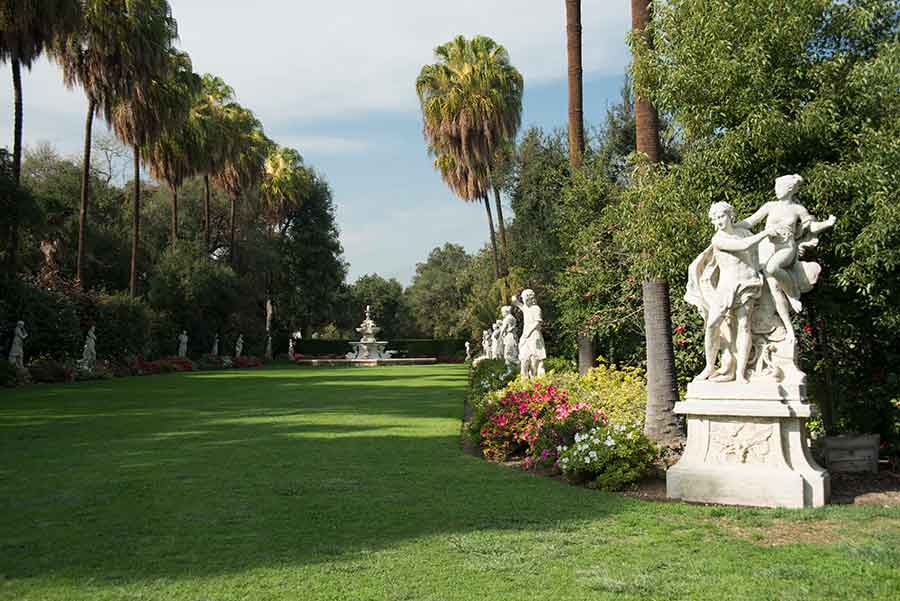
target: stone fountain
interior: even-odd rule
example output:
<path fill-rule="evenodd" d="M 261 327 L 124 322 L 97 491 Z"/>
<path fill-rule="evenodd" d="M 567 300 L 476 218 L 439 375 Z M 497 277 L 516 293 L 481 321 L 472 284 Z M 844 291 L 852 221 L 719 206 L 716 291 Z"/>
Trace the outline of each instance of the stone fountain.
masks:
<path fill-rule="evenodd" d="M 366 318 L 356 330 L 362 335 L 360 341 L 348 343 L 354 348 L 353 352 L 349 353 L 347 358 L 353 360 L 380 360 L 388 358 L 384 352 L 388 342 L 384 341 L 377 341 L 375 335 L 381 330 L 371 318 L 370 312 L 370 308 L 367 304 L 365 313 Z"/>

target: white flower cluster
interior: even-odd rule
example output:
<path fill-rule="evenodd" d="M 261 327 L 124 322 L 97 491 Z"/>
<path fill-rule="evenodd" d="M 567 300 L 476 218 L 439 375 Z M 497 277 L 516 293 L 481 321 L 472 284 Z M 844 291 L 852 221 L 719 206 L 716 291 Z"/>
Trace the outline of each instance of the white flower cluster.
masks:
<path fill-rule="evenodd" d="M 632 425 L 610 424 L 606 426 L 596 426 L 586 432 L 575 434 L 574 441 L 571 446 L 561 445 L 557 447 L 558 465 L 563 472 L 599 472 L 605 470 L 605 464 L 610 461 L 617 446 L 633 440 L 640 434 L 640 424 L 636 423 Z"/>

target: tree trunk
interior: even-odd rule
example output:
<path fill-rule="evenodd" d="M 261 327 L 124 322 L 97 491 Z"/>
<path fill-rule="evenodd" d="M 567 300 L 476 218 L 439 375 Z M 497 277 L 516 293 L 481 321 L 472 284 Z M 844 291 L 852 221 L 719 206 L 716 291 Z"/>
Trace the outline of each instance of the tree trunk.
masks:
<path fill-rule="evenodd" d="M 81 200 L 79 220 L 78 248 L 76 262 L 76 282 L 82 287 L 86 287 L 83 274 L 86 249 L 86 227 L 88 216 L 90 185 L 90 173 L 92 141 L 92 125 L 97 103 L 90 97 L 86 119 L 81 186 Z"/>
<path fill-rule="evenodd" d="M 646 155 L 651 163 L 659 162 L 658 114 L 654 106 L 647 100 L 640 98 L 635 92 L 634 99 L 636 126 L 636 150 Z M 631 0 L 632 20 L 632 27 L 635 33 L 645 38 L 652 47 L 652 39 L 647 29 L 650 23 L 651 15 L 651 6 L 649 0 Z"/>
<path fill-rule="evenodd" d="M 586 374 L 595 364 L 596 357 L 595 342 L 593 336 L 581 333 L 577 335 L 578 357 L 578 370 L 581 375 Z"/>
<path fill-rule="evenodd" d="M 500 263 L 501 273 L 504 277 L 509 275 L 509 260 L 508 249 L 505 226 L 502 210 L 501 194 L 498 187 L 494 186 L 495 204 L 497 212 L 499 230 L 501 246 L 501 259 Z"/>
<path fill-rule="evenodd" d="M 571 165 L 576 168 L 582 164 L 585 145 L 583 123 L 583 91 L 582 48 L 581 0 L 566 0 L 566 17 L 568 72 L 568 131 L 569 157 Z"/>
<path fill-rule="evenodd" d="M 647 350 L 647 399 L 645 433 L 660 445 L 678 445 L 684 439 L 680 424 L 673 411 L 675 403 L 678 399 L 668 283 L 660 279 L 651 279 L 644 282 L 643 291 L 645 338 Z M 635 94 L 636 150 L 645 154 L 653 164 L 659 160 L 658 120 L 656 111 L 650 102 Z M 632 29 L 636 34 L 647 38 L 647 44 L 653 44 L 648 29 L 651 19 L 651 4 L 649 0 L 631 0 Z"/>
<path fill-rule="evenodd" d="M 498 257 L 498 251 L 493 220 L 487 193 L 483 197 L 484 205 L 486 209 L 488 222 L 489 224 L 490 237 L 493 253 L 493 260 L 495 279 L 500 279 L 500 273 Z"/>
<path fill-rule="evenodd" d="M 585 145 L 583 118 L 583 88 L 581 0 L 566 0 L 567 61 L 568 65 L 568 136 L 569 158 L 573 171 L 582 165 Z M 593 337 L 585 334 L 577 334 L 578 354 L 578 373 L 585 374 L 594 365 L 595 351 Z"/>
<path fill-rule="evenodd" d="M 132 249 L 131 258 L 129 291 L 132 298 L 136 297 L 137 287 L 136 275 L 137 267 L 137 258 L 139 250 L 140 224 L 141 185 L 140 176 L 140 154 L 139 152 L 140 144 L 136 144 L 134 151 L 134 179 L 133 212 Z"/>
<path fill-rule="evenodd" d="M 673 411 L 674 405 L 678 400 L 678 393 L 674 361 L 669 290 L 668 283 L 662 279 L 650 279 L 643 282 L 643 294 L 645 333 L 647 352 L 647 398 L 646 417 L 644 429 L 646 435 L 662 446 L 678 446 L 683 439 L 681 426 Z"/>
<path fill-rule="evenodd" d="M 230 195 L 230 222 L 229 245 L 229 262 L 233 268 L 236 264 L 236 239 L 235 235 L 236 229 L 236 204 L 237 200 L 236 195 Z"/>
<path fill-rule="evenodd" d="M 171 186 L 172 196 L 171 232 L 171 243 L 174 248 L 177 245 L 178 233 L 178 188 L 175 184 Z"/>
<path fill-rule="evenodd" d="M 211 229 L 210 220 L 210 186 L 209 175 L 205 173 L 204 178 L 205 191 L 203 211 L 204 233 L 206 252 L 210 253 L 210 227 Z"/>
<path fill-rule="evenodd" d="M 14 183 L 17 187 L 20 183 L 22 148 L 23 112 L 23 99 L 21 77 L 21 66 L 18 59 L 12 59 L 11 63 L 14 94 L 14 121 L 13 160 L 13 173 Z M 9 219 L 7 249 L 7 260 L 9 271 L 15 274 L 17 267 L 18 228 L 18 201 L 12 197 L 9 209 Z"/>

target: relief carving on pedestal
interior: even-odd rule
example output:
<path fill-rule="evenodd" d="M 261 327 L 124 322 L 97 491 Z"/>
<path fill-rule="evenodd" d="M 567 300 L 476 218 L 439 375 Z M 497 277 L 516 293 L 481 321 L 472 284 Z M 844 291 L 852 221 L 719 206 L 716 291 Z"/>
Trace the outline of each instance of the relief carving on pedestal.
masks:
<path fill-rule="evenodd" d="M 760 419 L 749 418 L 744 420 L 732 422 L 712 422 L 709 426 L 709 446 L 707 452 L 707 462 L 722 464 L 764 464 L 768 462 L 771 451 L 771 439 L 775 433 L 774 424 Z"/>

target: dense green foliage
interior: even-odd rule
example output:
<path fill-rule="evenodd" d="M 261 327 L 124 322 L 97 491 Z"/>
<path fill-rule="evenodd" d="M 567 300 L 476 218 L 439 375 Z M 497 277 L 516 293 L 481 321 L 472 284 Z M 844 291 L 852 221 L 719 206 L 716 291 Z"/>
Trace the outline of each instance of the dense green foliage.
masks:
<path fill-rule="evenodd" d="M 7 349 L 15 320 L 24 319 L 31 335 L 25 346 L 26 360 L 46 355 L 58 359 L 80 357 L 85 334 L 90 325 L 97 324 L 99 356 L 112 360 L 134 355 L 157 356 L 175 354 L 179 330 L 187 328 L 190 338 L 189 353 L 195 357 L 209 352 L 216 332 L 221 338 L 220 353 L 231 354 L 237 334 L 244 333 L 246 354 L 262 355 L 265 343 L 265 302 L 267 289 L 274 291 L 276 312 L 273 327 L 278 354 L 287 351 L 287 332 L 328 323 L 345 304 L 340 292 L 345 273 L 329 185 L 315 173 L 308 185 L 304 182 L 302 204 L 279 213 L 278 235 L 273 236 L 259 220 L 253 204 L 242 205 L 238 214 L 244 247 L 238 262 L 226 264 L 228 236 L 227 201 L 220 193 L 212 191 L 210 252 L 206 251 L 202 216 L 203 182 L 200 178 L 188 179 L 179 191 L 181 214 L 178 245 L 169 244 L 171 191 L 144 185 L 142 252 L 139 256 L 139 285 L 147 295 L 132 300 L 122 293 L 128 288 L 131 211 L 126 199 L 132 184 L 116 185 L 121 175 L 116 170 L 122 151 L 113 141 L 101 140 L 92 173 L 93 213 L 97 220 L 88 244 L 83 274 L 92 285 L 87 291 L 73 288 L 78 230 L 79 167 L 75 162 L 60 157 L 49 146 L 41 146 L 27 153 L 23 168 L 23 185 L 34 201 L 37 217 L 21 225 L 23 275 L 0 282 L 0 348 Z M 56 250 L 48 263 L 41 251 L 41 242 L 54 242 Z"/>

